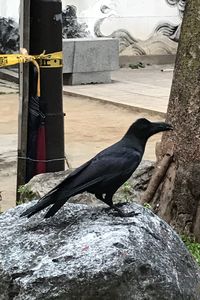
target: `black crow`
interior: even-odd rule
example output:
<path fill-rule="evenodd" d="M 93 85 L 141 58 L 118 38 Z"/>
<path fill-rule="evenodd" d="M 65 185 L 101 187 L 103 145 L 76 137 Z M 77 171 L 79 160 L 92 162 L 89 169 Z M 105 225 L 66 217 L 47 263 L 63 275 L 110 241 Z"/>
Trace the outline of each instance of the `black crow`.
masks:
<path fill-rule="evenodd" d="M 151 122 L 143 117 L 133 123 L 121 140 L 97 154 L 96 156 L 75 170 L 59 184 L 39 200 L 37 204 L 26 210 L 22 215 L 30 217 L 50 205 L 52 205 L 44 217 L 48 218 L 54 215 L 65 203 L 69 198 L 76 195 L 84 192 L 88 192 L 94 194 L 99 199 L 117 211 L 121 217 L 126 215 L 117 207 L 113 203 L 112 199 L 114 194 L 117 190 L 132 174 L 136 169 L 141 161 L 145 148 L 146 143 L 149 137 L 159 132 L 170 130 L 172 130 L 172 126 L 163 122 Z"/>

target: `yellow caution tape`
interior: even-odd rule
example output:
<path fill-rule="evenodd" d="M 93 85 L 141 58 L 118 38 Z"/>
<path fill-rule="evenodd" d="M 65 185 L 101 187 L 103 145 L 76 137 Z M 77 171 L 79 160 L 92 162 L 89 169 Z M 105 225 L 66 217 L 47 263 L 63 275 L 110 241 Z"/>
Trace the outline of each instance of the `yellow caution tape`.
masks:
<path fill-rule="evenodd" d="M 39 55 L 29 55 L 26 50 L 27 49 L 21 49 L 22 53 L 18 54 L 0 54 L 0 67 L 4 67 L 14 65 L 20 63 L 26 63 L 30 62 L 37 61 L 38 65 L 43 68 L 51 68 L 62 67 L 62 52 L 58 52 L 47 54 L 43 53 Z"/>
<path fill-rule="evenodd" d="M 42 68 L 53 68 L 62 67 L 62 52 L 54 52 L 56 53 L 46 54 L 36 55 L 34 56 L 36 59 L 41 69 Z"/>
<path fill-rule="evenodd" d="M 40 95 L 40 68 L 57 68 L 62 67 L 62 51 L 48 54 L 43 53 L 39 55 L 29 55 L 26 49 L 23 48 L 19 50 L 22 53 L 16 54 L 0 54 L 0 67 L 5 67 L 21 63 L 27 63 L 31 62 L 32 63 L 36 66 L 38 73 L 37 94 L 39 97 Z"/>

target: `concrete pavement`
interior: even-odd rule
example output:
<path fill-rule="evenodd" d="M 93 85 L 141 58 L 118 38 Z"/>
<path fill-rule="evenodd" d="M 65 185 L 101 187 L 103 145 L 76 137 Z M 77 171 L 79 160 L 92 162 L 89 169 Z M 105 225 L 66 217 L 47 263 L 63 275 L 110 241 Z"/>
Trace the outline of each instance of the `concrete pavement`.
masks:
<path fill-rule="evenodd" d="M 137 69 L 123 68 L 117 71 L 112 72 L 112 83 L 108 84 L 94 84 L 88 85 L 68 86 L 64 86 L 63 90 L 65 95 L 79 96 L 104 102 L 108 102 L 131 109 L 138 112 L 145 112 L 159 115 L 164 117 L 167 110 L 167 108 L 173 73 L 173 65 L 158 65 L 156 66 L 148 66 L 143 69 Z"/>
<path fill-rule="evenodd" d="M 112 104 L 126 108 L 138 112 L 143 113 L 143 112 L 161 116 L 164 117 L 167 110 L 167 108 L 173 73 L 173 65 L 154 65 L 139 69 L 123 68 L 112 72 L 112 83 L 104 84 L 90 84 L 88 85 L 64 86 L 63 89 L 65 95 L 77 96 Z M 19 89 L 17 84 L 8 82 L 4 80 L 0 79 L 0 94 L 15 93 Z M 160 70 L 166 70 L 163 72 Z"/>

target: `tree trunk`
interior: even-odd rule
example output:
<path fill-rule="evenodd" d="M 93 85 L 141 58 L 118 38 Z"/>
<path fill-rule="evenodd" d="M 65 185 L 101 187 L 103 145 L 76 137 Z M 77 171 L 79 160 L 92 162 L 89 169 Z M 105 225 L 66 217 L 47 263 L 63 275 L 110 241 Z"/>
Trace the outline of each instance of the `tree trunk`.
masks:
<path fill-rule="evenodd" d="M 166 121 L 172 124 L 174 128 L 173 132 L 164 133 L 161 145 L 161 152 L 162 156 L 169 152 L 173 151 L 173 160 L 169 166 L 164 178 L 153 198 L 150 202 L 157 213 L 171 225 L 180 233 L 193 234 L 200 242 L 200 0 L 188 0 L 186 4 L 177 54 L 173 79 Z"/>

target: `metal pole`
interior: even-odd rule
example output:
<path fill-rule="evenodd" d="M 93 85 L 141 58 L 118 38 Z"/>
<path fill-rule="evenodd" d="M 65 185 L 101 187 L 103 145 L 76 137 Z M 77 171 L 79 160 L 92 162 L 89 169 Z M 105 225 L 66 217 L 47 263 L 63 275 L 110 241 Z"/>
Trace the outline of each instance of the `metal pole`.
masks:
<path fill-rule="evenodd" d="M 64 170 L 64 117 L 63 112 L 62 89 L 62 68 L 41 68 L 40 77 L 41 75 L 41 94 L 40 101 L 43 111 L 46 116 L 45 120 L 46 142 L 46 159 L 50 161 L 46 165 L 46 172 L 52 172 Z M 62 7 L 61 0 L 31 0 L 30 15 L 30 54 L 40 54 L 45 50 L 45 54 L 62 51 Z"/>
<path fill-rule="evenodd" d="M 27 138 L 28 116 L 29 89 L 29 79 L 28 81 L 29 73 L 29 64 L 20 64 L 19 73 L 19 106 L 18 129 L 18 148 L 17 171 L 17 199 L 18 197 L 18 187 L 25 184 L 26 180 L 26 167 L 27 161 L 22 158 L 27 156 Z M 20 0 L 20 20 L 19 25 L 20 35 L 20 48 L 26 48 L 29 52 L 29 46 L 30 30 L 29 32 L 30 24 L 30 0 Z"/>

